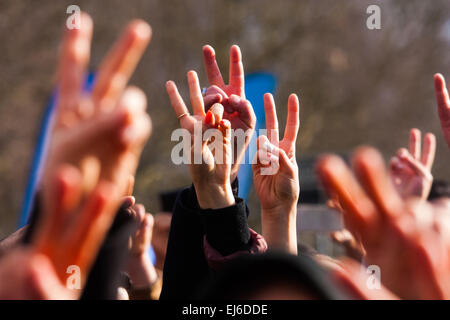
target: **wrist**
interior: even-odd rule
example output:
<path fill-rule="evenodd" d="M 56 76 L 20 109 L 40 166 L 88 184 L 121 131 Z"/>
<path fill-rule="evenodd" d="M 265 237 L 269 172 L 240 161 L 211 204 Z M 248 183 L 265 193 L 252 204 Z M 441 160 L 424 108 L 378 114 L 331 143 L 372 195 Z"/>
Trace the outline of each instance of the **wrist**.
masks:
<path fill-rule="evenodd" d="M 232 190 L 231 186 L 229 183 L 222 185 L 215 184 L 211 185 L 212 184 L 206 185 L 198 184 L 194 184 L 196 192 L 197 198 L 200 208 L 205 209 L 218 209 L 227 207 L 231 206 L 235 204 L 235 199 Z"/>
<path fill-rule="evenodd" d="M 143 253 L 138 255 L 132 253 L 129 257 L 127 267 L 127 272 L 129 275 L 134 287 L 141 288 L 150 286 L 156 282 L 158 276 L 154 267 L 147 253 Z"/>
<path fill-rule="evenodd" d="M 294 200 L 288 202 L 277 204 L 278 205 L 266 206 L 262 205 L 261 210 L 262 214 L 266 215 L 270 220 L 281 220 L 292 219 L 296 217 L 297 213 L 297 204 L 298 200 L 294 198 Z"/>
<path fill-rule="evenodd" d="M 275 207 L 273 208 L 262 208 L 261 214 L 263 235 L 268 244 L 269 248 L 286 251 L 292 254 L 297 254 L 297 206 L 295 205 Z"/>

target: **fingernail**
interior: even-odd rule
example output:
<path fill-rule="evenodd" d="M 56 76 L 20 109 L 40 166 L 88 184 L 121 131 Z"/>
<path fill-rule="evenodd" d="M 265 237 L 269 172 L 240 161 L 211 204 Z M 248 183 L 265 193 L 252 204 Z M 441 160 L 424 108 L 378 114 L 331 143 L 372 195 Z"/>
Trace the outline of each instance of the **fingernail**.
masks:
<path fill-rule="evenodd" d="M 208 111 L 206 114 L 205 119 L 205 124 L 210 125 L 214 125 L 214 117 L 212 113 L 213 112 Z"/>

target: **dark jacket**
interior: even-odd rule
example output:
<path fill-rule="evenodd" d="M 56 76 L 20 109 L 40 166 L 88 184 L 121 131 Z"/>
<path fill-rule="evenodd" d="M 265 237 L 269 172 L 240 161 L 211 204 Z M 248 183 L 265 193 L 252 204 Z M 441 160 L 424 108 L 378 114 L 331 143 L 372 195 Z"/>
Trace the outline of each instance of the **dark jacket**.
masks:
<path fill-rule="evenodd" d="M 187 188 L 180 192 L 174 206 L 163 275 L 163 286 L 160 299 L 192 299 L 214 275 L 214 269 L 220 268 L 226 262 L 243 253 L 259 253 L 266 250 L 267 246 L 263 238 L 248 228 L 248 209 L 242 199 L 237 197 L 238 186 L 237 179 L 232 185 L 236 203 L 232 206 L 216 210 L 199 208 L 194 186 Z"/>

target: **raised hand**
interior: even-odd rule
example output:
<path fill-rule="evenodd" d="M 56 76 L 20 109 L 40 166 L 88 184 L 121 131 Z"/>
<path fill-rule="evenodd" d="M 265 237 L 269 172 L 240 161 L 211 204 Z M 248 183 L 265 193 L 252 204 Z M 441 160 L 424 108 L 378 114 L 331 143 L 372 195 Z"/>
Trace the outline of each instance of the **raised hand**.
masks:
<path fill-rule="evenodd" d="M 448 299 L 450 295 L 450 249 L 448 212 L 426 202 L 402 199 L 395 190 L 380 154 L 372 148 L 364 147 L 356 151 L 353 158 L 354 176 L 341 158 L 334 156 L 325 156 L 319 161 L 317 170 L 323 184 L 331 197 L 337 197 L 345 212 L 344 219 L 347 228 L 354 234 L 359 236 L 366 251 L 366 265 L 378 265 L 381 270 L 381 282 L 395 294 L 402 298 L 411 299 Z"/>
<path fill-rule="evenodd" d="M 83 183 L 87 190 L 91 188 L 95 179 L 88 178 L 98 176 L 122 184 L 121 189 L 125 192 L 128 176 L 134 172 L 140 152 L 150 133 L 150 119 L 145 111 L 146 99 L 142 91 L 132 87 L 126 88 L 127 83 L 150 39 L 151 29 L 145 22 L 137 20 L 130 23 L 120 38 L 100 66 L 92 94 L 83 93 L 82 88 L 90 53 L 89 49 L 92 32 L 92 21 L 87 14 L 82 14 L 82 29 L 68 30 L 63 44 L 58 76 L 59 87 L 57 113 L 43 182 L 49 181 L 49 173 L 61 163 L 70 163 L 81 166 L 84 178 Z M 86 172 L 84 167 L 96 168 L 91 158 L 96 158 L 103 162 L 101 172 Z M 121 127 L 118 139 L 112 139 L 110 143 L 105 143 L 117 126 Z M 124 148 L 132 140 L 137 140 L 128 148 Z M 127 170 L 116 170 L 119 164 Z M 118 155 L 111 158 L 111 153 Z"/>
<path fill-rule="evenodd" d="M 81 172 L 75 167 L 68 165 L 63 165 L 52 175 L 55 180 L 51 184 L 54 188 L 54 206 L 52 212 L 45 212 L 43 224 L 44 228 L 38 230 L 33 242 L 29 247 L 15 249 L 0 261 L 0 299 L 75 299 L 79 297 L 91 264 L 102 241 L 109 227 L 118 191 L 114 184 L 107 182 L 102 182 L 97 185 L 94 191 L 87 195 L 85 201 L 80 201 L 83 186 Z"/>
<path fill-rule="evenodd" d="M 235 180 L 241 162 L 253 134 L 256 123 L 256 117 L 249 101 L 245 99 L 244 71 L 241 52 L 239 46 L 233 45 L 230 50 L 229 85 L 225 84 L 223 79 L 215 57 L 215 51 L 211 46 L 207 45 L 203 47 L 204 64 L 210 86 L 205 93 L 204 100 L 205 110 L 208 110 L 215 103 L 221 103 L 224 107 L 223 118 L 230 121 L 231 127 L 235 131 L 239 129 L 246 133 L 244 141 L 240 142 L 233 136 L 233 163 L 231 173 L 231 181 Z"/>
<path fill-rule="evenodd" d="M 275 103 L 271 94 L 266 94 L 264 98 L 267 132 L 267 136 L 261 135 L 258 139 L 257 161 L 253 166 L 254 185 L 261 204 L 263 234 L 269 246 L 286 250 L 292 253 L 297 253 L 296 226 L 297 205 L 299 194 L 299 187 L 298 168 L 295 155 L 296 140 L 299 127 L 299 102 L 297 97 L 294 93 L 289 97 L 287 122 L 283 139 L 279 142 L 278 125 Z"/>
<path fill-rule="evenodd" d="M 126 84 L 150 39 L 151 29 L 144 21 L 134 21 L 129 24 L 122 36 L 101 65 L 92 94 L 82 93 L 82 87 L 89 57 L 89 49 L 92 32 L 92 22 L 89 15 L 82 13 L 81 29 L 68 30 L 63 44 L 58 77 L 59 85 L 57 113 L 42 182 L 43 215 L 38 222 L 38 231 L 33 240 L 35 251 L 48 257 L 52 262 L 59 279 L 63 284 L 67 276 L 67 267 L 73 265 L 79 267 L 81 272 L 81 284 L 85 279 L 106 233 L 129 185 L 130 177 L 134 175 L 143 146 L 150 134 L 151 128 L 150 118 L 146 112 L 146 98 L 141 90 L 130 87 L 126 88 Z"/>
<path fill-rule="evenodd" d="M 237 45 L 233 45 L 230 49 L 229 76 L 229 83 L 227 86 L 225 83 L 222 76 L 215 57 L 215 51 L 211 46 L 207 45 L 203 47 L 204 66 L 205 65 L 206 72 L 210 85 L 214 85 L 221 89 L 227 96 L 236 95 L 245 98 L 244 67 L 243 69 L 242 57 L 240 49 Z"/>
<path fill-rule="evenodd" d="M 426 200 L 431 189 L 433 178 L 431 170 L 434 160 L 436 148 L 436 139 L 433 133 L 426 133 L 424 140 L 423 150 L 421 153 L 421 132 L 417 129 L 410 130 L 409 150 L 402 148 L 398 150 L 396 156 L 391 158 L 389 166 L 390 175 L 395 186 L 400 195 L 404 198 L 417 197 Z"/>
<path fill-rule="evenodd" d="M 62 299 L 66 300 L 74 298 L 73 293 L 65 288 L 57 276 L 51 262 L 46 255 L 37 254 L 30 249 L 19 248 L 14 250 L 0 261 L 0 281 L 2 285 L 0 287 L 0 298 L 3 300 L 25 300 Z"/>
<path fill-rule="evenodd" d="M 172 106 L 180 122 L 181 128 L 188 130 L 191 135 L 191 156 L 189 168 L 190 172 L 196 191 L 198 201 L 201 208 L 205 209 L 209 208 L 214 209 L 227 207 L 235 203 L 231 188 L 230 175 L 232 158 L 231 149 L 231 129 L 229 120 L 222 119 L 223 115 L 223 106 L 217 103 L 206 113 L 197 75 L 194 71 L 190 71 L 187 75 L 191 102 L 193 108 L 194 116 L 190 114 L 174 82 L 168 80 L 166 87 Z"/>
<path fill-rule="evenodd" d="M 127 272 L 133 284 L 133 288 L 147 288 L 152 286 L 157 279 L 157 274 L 148 254 L 152 238 L 154 220 L 152 214 L 146 213 L 144 205 L 136 204 L 131 209 L 134 218 L 138 225 L 138 227 L 131 239 L 131 246 L 127 266 Z"/>
<path fill-rule="evenodd" d="M 438 109 L 438 113 L 444 137 L 450 149 L 450 101 L 449 96 L 444 77 L 440 74 L 434 74 L 434 81 L 435 91 Z"/>

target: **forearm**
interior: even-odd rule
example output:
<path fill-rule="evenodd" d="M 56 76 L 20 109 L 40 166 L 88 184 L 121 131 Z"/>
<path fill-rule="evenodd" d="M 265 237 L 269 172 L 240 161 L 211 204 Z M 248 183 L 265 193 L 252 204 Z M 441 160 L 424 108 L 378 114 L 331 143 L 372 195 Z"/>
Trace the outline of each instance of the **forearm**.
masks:
<path fill-rule="evenodd" d="M 149 253 L 144 253 L 140 255 L 132 255 L 129 259 L 127 267 L 127 270 L 134 288 L 142 288 L 149 287 L 156 282 L 157 278 L 157 274 L 148 254 Z"/>
<path fill-rule="evenodd" d="M 203 240 L 204 234 L 200 218 L 197 214 L 198 209 L 198 205 L 193 186 L 182 191 L 178 197 L 174 208 L 168 242 L 163 275 L 163 287 L 160 299 L 186 299 L 193 296 L 192 295 L 208 274 L 208 266 L 203 251 Z"/>
<path fill-rule="evenodd" d="M 297 254 L 297 232 L 296 227 L 297 207 L 295 203 L 287 207 L 282 207 L 270 209 L 262 209 L 261 215 L 262 219 L 262 233 L 267 242 L 269 249 L 282 250 L 295 255 Z"/>

